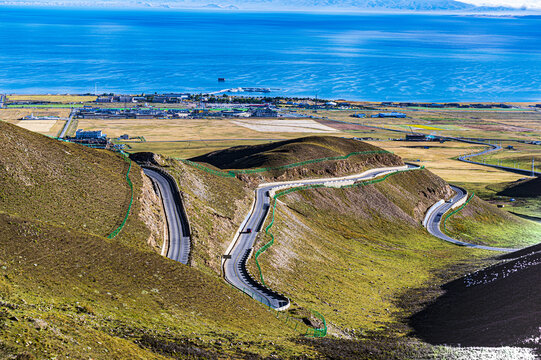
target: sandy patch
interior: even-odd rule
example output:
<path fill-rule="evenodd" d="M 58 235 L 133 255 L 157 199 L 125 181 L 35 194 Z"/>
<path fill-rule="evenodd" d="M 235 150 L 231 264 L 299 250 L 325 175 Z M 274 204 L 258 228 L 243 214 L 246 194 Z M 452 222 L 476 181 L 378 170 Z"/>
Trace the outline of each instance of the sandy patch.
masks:
<path fill-rule="evenodd" d="M 57 122 L 57 120 L 22 120 L 24 121 L 20 121 L 15 125 L 17 125 L 28 130 L 41 133 L 45 133 L 49 131 Z"/>
<path fill-rule="evenodd" d="M 242 120 L 232 121 L 233 124 L 241 126 L 260 132 L 293 132 L 316 133 L 327 133 L 336 132 L 337 130 L 325 125 L 319 123 L 313 120 L 305 119 L 300 120 Z"/>

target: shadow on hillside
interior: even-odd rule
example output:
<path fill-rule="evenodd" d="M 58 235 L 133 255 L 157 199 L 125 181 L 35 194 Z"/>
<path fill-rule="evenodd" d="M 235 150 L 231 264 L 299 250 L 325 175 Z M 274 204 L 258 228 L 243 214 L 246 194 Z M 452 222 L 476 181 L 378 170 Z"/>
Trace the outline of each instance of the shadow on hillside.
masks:
<path fill-rule="evenodd" d="M 446 292 L 422 311 L 412 316 L 409 322 L 417 337 L 431 344 L 444 344 L 458 346 L 481 346 L 485 347 L 506 346 L 526 346 L 541 349 L 541 289 L 539 285 L 541 281 L 541 251 L 526 256 L 493 266 L 449 283 L 442 287 Z"/>
<path fill-rule="evenodd" d="M 532 197 L 541 196 L 541 177 L 537 177 L 537 178 L 521 180 L 512 183 L 503 190 L 496 195 L 510 196 L 511 197 Z"/>
<path fill-rule="evenodd" d="M 273 142 L 264 144 L 245 146 L 237 146 L 230 148 L 216 151 L 189 159 L 193 161 L 207 163 L 221 169 L 243 169 L 256 167 L 273 166 L 283 165 L 292 161 L 301 161 L 325 157 L 345 155 L 351 152 L 369 150 L 380 150 L 379 148 L 359 141 L 337 137 L 329 136 L 311 136 L 295 139 Z"/>

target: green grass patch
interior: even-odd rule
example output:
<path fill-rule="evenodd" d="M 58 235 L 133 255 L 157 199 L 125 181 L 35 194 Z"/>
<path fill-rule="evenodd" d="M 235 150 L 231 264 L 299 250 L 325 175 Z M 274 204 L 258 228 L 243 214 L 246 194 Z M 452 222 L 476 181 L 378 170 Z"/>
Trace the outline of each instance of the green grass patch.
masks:
<path fill-rule="evenodd" d="M 505 247 L 525 247 L 538 243 L 541 236 L 541 225 L 525 220 L 521 219 L 480 200 L 474 197 L 471 202 L 461 211 L 447 220 L 447 230 L 450 236 L 469 243 L 492 246 Z"/>

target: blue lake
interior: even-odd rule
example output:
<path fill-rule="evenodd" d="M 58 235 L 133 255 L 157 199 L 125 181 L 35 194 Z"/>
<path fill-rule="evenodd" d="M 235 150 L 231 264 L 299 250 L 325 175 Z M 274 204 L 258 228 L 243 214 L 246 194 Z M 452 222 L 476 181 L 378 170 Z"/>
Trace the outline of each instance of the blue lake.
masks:
<path fill-rule="evenodd" d="M 187 92 L 213 91 L 231 87 L 252 86 L 280 88 L 271 95 L 312 96 L 381 101 L 541 101 L 541 17 L 498 18 L 433 15 L 335 15 L 292 13 L 272 13 L 105 10 L 16 8 L 0 7 L 0 92 L 33 93 L 78 93 L 93 92 L 96 84 L 99 92 Z M 223 84 L 217 82 L 218 76 L 227 79 Z"/>

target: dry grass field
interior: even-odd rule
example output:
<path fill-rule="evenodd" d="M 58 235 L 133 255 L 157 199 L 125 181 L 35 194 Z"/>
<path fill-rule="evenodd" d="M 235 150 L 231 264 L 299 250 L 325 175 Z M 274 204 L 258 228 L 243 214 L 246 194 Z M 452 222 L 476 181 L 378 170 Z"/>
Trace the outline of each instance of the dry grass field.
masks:
<path fill-rule="evenodd" d="M 12 101 L 21 101 L 25 100 L 36 101 L 46 101 L 58 103 L 71 103 L 88 102 L 92 102 L 96 100 L 97 96 L 90 96 L 68 95 L 8 95 L 7 98 Z"/>
<path fill-rule="evenodd" d="M 220 119 L 117 119 L 110 120 L 89 119 L 79 119 L 78 128 L 89 130 L 102 130 L 110 137 L 114 139 L 125 133 L 132 137 L 143 136 L 147 142 L 141 143 L 127 142 L 129 152 L 150 151 L 169 156 L 187 158 L 207 153 L 216 150 L 239 145 L 251 145 L 284 139 L 291 139 L 297 137 L 331 132 L 338 136 L 352 135 L 340 130 L 336 130 L 312 120 L 302 119 L 295 120 L 267 119 L 259 119 L 255 120 L 247 119 L 238 120 Z"/>
<path fill-rule="evenodd" d="M 432 133 L 436 135 L 493 138 L 504 139 L 509 137 L 532 140 L 538 139 L 541 135 L 541 112 L 532 110 L 481 110 L 461 109 L 457 110 L 443 109 L 401 109 L 392 108 L 380 110 L 383 112 L 390 111 L 404 112 L 408 118 L 371 118 L 370 115 L 379 113 L 381 111 L 354 111 L 320 110 L 316 113 L 304 110 L 299 112 L 309 115 L 325 117 L 336 120 L 352 122 L 401 130 L 411 130 L 417 132 Z M 355 118 L 351 116 L 356 113 L 366 114 L 366 118 Z"/>
<path fill-rule="evenodd" d="M 447 142 L 443 143 L 435 142 L 416 142 L 394 141 L 373 141 L 372 144 L 393 152 L 401 157 L 406 161 L 411 161 L 425 166 L 426 168 L 447 181 L 452 182 L 493 183 L 498 182 L 513 181 L 517 180 L 523 176 L 479 165 L 475 165 L 462 162 L 452 159 L 462 154 L 474 152 L 483 149 L 483 146 L 474 146 L 470 144 L 455 142 Z"/>
<path fill-rule="evenodd" d="M 355 111 L 320 110 L 316 113 L 310 110 L 298 110 L 298 112 L 313 116 L 319 119 L 184 119 L 115 119 L 111 120 L 91 119 L 80 119 L 77 128 L 88 130 L 103 130 L 109 137 L 114 139 L 125 133 L 133 137 L 144 137 L 146 142 L 126 142 L 128 152 L 149 151 L 173 157 L 189 158 L 232 146 L 260 144 L 272 141 L 331 132 L 334 136 L 353 137 L 370 137 L 377 140 L 373 144 L 393 152 L 407 160 L 423 165 L 447 181 L 465 183 L 487 183 L 514 181 L 522 176 L 484 167 L 462 163 L 453 159 L 458 155 L 482 149 L 483 147 L 454 142 L 438 143 L 416 143 L 389 141 L 390 138 L 403 138 L 404 134 L 361 126 L 364 124 L 394 129 L 441 135 L 473 137 L 537 139 L 541 136 L 541 113 L 532 111 L 442 109 L 404 109 L 388 108 L 381 111 L 404 111 L 408 117 L 404 119 L 384 118 L 370 118 L 370 115 L 380 111 L 358 111 L 369 117 L 362 119 L 352 117 Z M 500 162 L 513 166 L 527 167 L 533 156 L 541 165 L 541 147 L 521 144 L 502 142 L 502 146 L 513 145 L 516 150 L 506 150 L 485 158 L 490 163 Z M 21 117 L 32 114 L 39 116 L 51 115 L 65 117 L 69 116 L 69 109 L 0 109 L 0 119 L 17 124 Z M 48 129 L 27 124 L 21 124 L 30 129 L 51 136 L 56 136 L 64 123 L 60 120 Z M 40 100 L 55 101 L 81 100 L 85 97 L 46 95 Z M 329 120 L 348 121 L 356 124 L 337 123 Z"/>
<path fill-rule="evenodd" d="M 63 119 L 69 117 L 70 109 L 0 109 L 0 121 L 5 121 L 44 135 L 53 136 L 57 136 L 60 131 L 65 124 L 65 120 L 20 120 L 21 118 L 32 114 L 37 117 L 44 116 L 57 116 Z"/>
<path fill-rule="evenodd" d="M 30 109 L 27 108 L 23 109 L 0 109 L 0 120 L 10 121 L 19 120 L 25 116 L 33 115 L 38 117 L 43 116 L 57 116 L 61 118 L 67 118 L 70 113 L 70 109 L 49 109 L 45 108 L 39 109 Z"/>
<path fill-rule="evenodd" d="M 223 119 L 117 119 L 111 120 L 79 119 L 79 127 L 86 130 L 94 130 L 99 129 L 104 131 L 109 137 L 114 138 L 126 133 L 132 136 L 144 136 L 147 141 L 167 141 L 190 140 L 213 139 L 232 139 L 241 138 L 262 139 L 269 138 L 268 134 L 233 124 L 231 121 Z M 279 137 L 276 133 L 272 137 Z"/>

